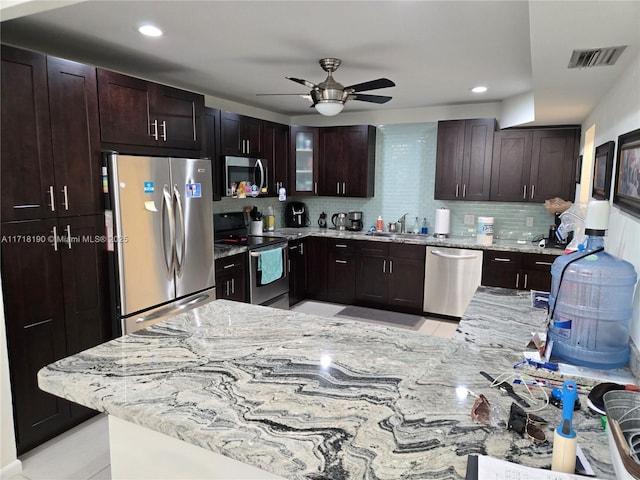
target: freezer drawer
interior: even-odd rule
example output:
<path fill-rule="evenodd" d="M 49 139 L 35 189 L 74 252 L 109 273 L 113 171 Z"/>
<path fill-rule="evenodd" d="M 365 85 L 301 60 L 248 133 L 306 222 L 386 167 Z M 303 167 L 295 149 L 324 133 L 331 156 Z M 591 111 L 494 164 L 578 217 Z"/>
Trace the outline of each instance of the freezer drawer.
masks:
<path fill-rule="evenodd" d="M 477 288 L 481 284 L 483 252 L 479 250 L 435 247 L 429 246 L 427 249 L 425 263 L 424 312 L 455 317 L 461 317 L 464 313 Z"/>

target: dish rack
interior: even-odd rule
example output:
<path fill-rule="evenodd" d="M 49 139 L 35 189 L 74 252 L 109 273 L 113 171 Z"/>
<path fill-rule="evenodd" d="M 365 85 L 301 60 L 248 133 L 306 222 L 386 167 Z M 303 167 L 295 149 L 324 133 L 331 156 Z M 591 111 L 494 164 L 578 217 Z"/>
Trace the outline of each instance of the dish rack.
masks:
<path fill-rule="evenodd" d="M 618 478 L 635 479 L 640 479 L 640 392 L 615 390 L 606 393 L 603 398 L 607 415 L 609 443 L 613 462 Z"/>

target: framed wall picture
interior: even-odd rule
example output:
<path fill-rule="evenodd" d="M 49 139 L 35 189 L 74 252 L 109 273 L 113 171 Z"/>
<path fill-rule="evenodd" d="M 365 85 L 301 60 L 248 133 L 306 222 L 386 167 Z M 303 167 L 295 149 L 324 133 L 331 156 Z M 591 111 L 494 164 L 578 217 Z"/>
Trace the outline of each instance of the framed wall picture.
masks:
<path fill-rule="evenodd" d="M 595 151 L 594 168 L 593 174 L 592 193 L 593 198 L 600 200 L 609 200 L 610 196 L 614 156 L 615 146 L 615 142 L 611 141 L 597 147 Z"/>
<path fill-rule="evenodd" d="M 637 217 L 640 217 L 640 128 L 631 132 L 622 135 L 618 137 L 618 142 L 615 189 L 614 196 L 614 204 L 623 210 Z"/>

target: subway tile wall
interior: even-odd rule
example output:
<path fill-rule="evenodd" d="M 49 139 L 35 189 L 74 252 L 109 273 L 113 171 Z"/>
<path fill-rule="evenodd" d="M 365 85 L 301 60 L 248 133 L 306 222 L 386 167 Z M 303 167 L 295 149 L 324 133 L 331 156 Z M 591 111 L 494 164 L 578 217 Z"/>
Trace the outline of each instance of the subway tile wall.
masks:
<path fill-rule="evenodd" d="M 286 199 L 305 202 L 309 210 L 310 225 L 316 226 L 320 213 L 326 212 L 331 227 L 331 216 L 336 212 L 362 211 L 365 228 L 375 225 L 377 217 L 381 215 L 385 224 L 398 220 L 403 214 L 407 213 L 407 231 L 411 228 L 417 216 L 420 224 L 426 218 L 430 233 L 434 224 L 435 210 L 441 207 L 450 208 L 451 236 L 475 236 L 478 215 L 494 217 L 494 236 L 498 238 L 525 239 L 547 234 L 550 225 L 554 223 L 554 217 L 548 214 L 542 204 L 495 202 L 434 201 L 435 165 L 437 122 L 426 123 L 382 125 L 377 127 L 376 151 L 375 196 L 367 199 L 332 197 L 290 197 Z M 225 199 L 214 203 L 214 212 L 238 211 L 247 206 L 256 206 L 264 212 L 270 204 L 274 209 L 276 216 L 276 226 L 284 226 L 284 202 L 279 202 L 277 198 L 237 199 Z M 473 224 L 464 224 L 465 216 L 473 216 Z M 532 226 L 527 226 L 527 219 Z"/>

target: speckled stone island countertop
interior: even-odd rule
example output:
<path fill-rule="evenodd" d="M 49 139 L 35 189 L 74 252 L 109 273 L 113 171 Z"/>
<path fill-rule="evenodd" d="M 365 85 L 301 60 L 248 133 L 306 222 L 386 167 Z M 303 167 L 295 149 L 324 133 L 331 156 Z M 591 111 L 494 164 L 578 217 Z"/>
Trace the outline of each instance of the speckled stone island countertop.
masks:
<path fill-rule="evenodd" d="M 406 234 L 396 236 L 392 238 L 385 236 L 372 236 L 363 231 L 359 232 L 343 231 L 328 228 L 310 227 L 302 228 L 281 228 L 271 232 L 265 232 L 265 235 L 285 237 L 289 240 L 293 240 L 313 236 L 359 240 L 401 243 L 458 248 L 465 248 L 487 250 L 491 250 L 560 255 L 564 253 L 564 249 L 554 248 L 543 248 L 528 240 L 500 239 L 495 239 L 491 245 L 483 245 L 478 243 L 476 237 L 468 236 L 451 237 L 440 239 L 430 235 Z M 247 247 L 241 247 L 225 245 L 215 245 L 215 258 L 222 258 L 245 252 Z"/>
<path fill-rule="evenodd" d="M 342 319 L 328 318 L 220 300 L 49 365 L 38 373 L 39 385 L 44 390 L 121 419 L 179 439 L 289 479 L 333 479 L 464 478 L 468 454 L 485 454 L 530 466 L 550 468 L 554 427 L 559 423 L 561 411 L 551 405 L 538 413 L 549 421 L 546 443 L 539 445 L 501 426 L 479 423 L 470 416 L 475 397 L 455 394 L 458 386 L 484 395 L 507 416 L 512 400 L 496 391 L 478 372 L 484 370 L 495 376 L 513 367 L 530 332 L 541 329 L 545 312 L 529 307 L 529 293 L 480 286 L 453 339 L 437 338 L 407 330 Z M 598 477 L 615 478 L 605 432 L 601 426 L 599 416 L 584 408 L 573 417 L 579 443 Z"/>

